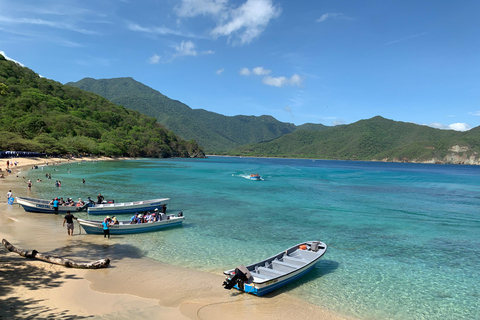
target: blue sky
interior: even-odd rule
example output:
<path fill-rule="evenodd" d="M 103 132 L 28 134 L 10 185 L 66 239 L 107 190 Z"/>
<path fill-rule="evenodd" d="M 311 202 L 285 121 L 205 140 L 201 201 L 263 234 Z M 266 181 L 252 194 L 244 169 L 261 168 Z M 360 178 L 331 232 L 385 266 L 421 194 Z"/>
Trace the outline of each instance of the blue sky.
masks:
<path fill-rule="evenodd" d="M 281 121 L 297 124 L 320 123 L 327 125 L 347 124 L 379 115 L 389 119 L 448 129 L 465 130 L 480 125 L 480 2 L 467 0 L 457 1 L 410 1 L 238 0 L 161 0 L 157 1 L 111 0 L 80 1 L 74 0 L 0 0 L 0 51 L 9 58 L 30 68 L 42 76 L 64 83 L 88 77 L 97 79 L 121 77 L 131 77 L 169 97 L 183 102 L 195 109 L 203 109 L 226 115 L 270 115 Z"/>

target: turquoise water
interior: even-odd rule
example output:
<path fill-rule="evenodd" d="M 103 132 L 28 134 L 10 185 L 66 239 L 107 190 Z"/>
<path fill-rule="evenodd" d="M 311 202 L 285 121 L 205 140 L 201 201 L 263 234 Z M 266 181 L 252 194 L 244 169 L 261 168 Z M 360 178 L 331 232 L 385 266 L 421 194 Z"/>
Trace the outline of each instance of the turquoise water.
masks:
<path fill-rule="evenodd" d="M 324 258 L 310 274 L 276 292 L 290 294 L 327 308 L 364 319 L 480 319 L 478 304 L 480 297 L 479 257 L 480 253 L 480 214 L 478 208 L 480 197 L 480 167 L 466 166 L 249 158 L 211 157 L 207 159 L 165 159 L 88 163 L 74 163 L 28 171 L 28 179 L 44 181 L 33 185 L 36 196 L 49 199 L 55 196 L 93 198 L 100 192 L 107 198 L 117 202 L 166 197 L 170 197 L 169 213 L 183 211 L 186 219 L 183 227 L 153 233 L 123 236 L 113 240 L 137 245 L 148 256 L 159 261 L 220 274 L 224 270 L 264 258 L 305 240 L 321 240 L 330 246 Z M 263 181 L 250 181 L 247 175 L 259 172 Z M 55 179 L 63 181 L 60 190 L 54 186 Z M 52 180 L 45 180 L 45 173 L 52 173 Z"/>

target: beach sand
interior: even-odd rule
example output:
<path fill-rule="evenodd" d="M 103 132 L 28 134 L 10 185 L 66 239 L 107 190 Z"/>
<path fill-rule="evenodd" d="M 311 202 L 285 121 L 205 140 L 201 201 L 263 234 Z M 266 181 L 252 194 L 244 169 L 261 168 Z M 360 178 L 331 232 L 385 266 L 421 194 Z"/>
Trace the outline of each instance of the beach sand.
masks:
<path fill-rule="evenodd" d="M 104 258 L 112 259 L 110 267 L 96 270 L 73 269 L 36 260 L 30 260 L 7 251 L 3 245 L 0 251 L 0 319 L 50 318 L 73 319 L 89 318 L 94 319 L 200 319 L 204 320 L 253 319 L 323 319 L 327 320 L 352 319 L 295 298 L 285 293 L 273 293 L 261 298 L 234 290 L 226 291 L 221 285 L 224 279 L 222 273 L 208 273 L 157 262 L 145 257 L 140 248 L 117 243 L 99 236 L 86 235 L 75 222 L 74 237 L 67 236 L 66 229 L 62 227 L 63 217 L 47 214 L 26 213 L 18 204 L 10 205 L 6 204 L 6 192 L 12 190 L 14 197 L 31 195 L 21 173 L 36 165 L 43 165 L 46 160 L 35 158 L 16 158 L 9 161 L 18 161 L 18 165 L 4 179 L 0 179 L 0 238 L 5 239 L 18 248 L 29 251 L 34 249 L 42 253 L 68 258 L 78 262 L 89 262 Z M 66 163 L 64 159 L 49 159 L 50 163 Z M 5 173 L 6 159 L 0 159 L 0 166 Z M 109 158 L 85 159 L 88 160 L 108 160 Z M 33 182 L 33 188 L 38 186 Z"/>

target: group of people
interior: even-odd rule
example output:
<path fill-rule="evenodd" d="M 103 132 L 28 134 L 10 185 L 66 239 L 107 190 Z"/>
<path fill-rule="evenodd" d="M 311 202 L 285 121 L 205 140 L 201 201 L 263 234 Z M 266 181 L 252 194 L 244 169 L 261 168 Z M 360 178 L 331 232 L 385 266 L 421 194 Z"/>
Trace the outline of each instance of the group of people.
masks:
<path fill-rule="evenodd" d="M 147 212 L 145 214 L 141 214 L 135 213 L 130 220 L 130 224 L 150 223 L 158 221 L 165 220 L 166 216 L 165 212 L 161 211 L 160 213 L 158 209 L 155 209 L 153 213 Z"/>

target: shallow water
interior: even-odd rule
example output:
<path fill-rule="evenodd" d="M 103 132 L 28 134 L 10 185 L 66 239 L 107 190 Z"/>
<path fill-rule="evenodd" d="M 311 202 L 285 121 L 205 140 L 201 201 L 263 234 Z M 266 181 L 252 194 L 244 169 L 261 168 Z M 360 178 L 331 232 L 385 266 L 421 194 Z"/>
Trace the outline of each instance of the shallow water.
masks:
<path fill-rule="evenodd" d="M 224 270 L 259 260 L 305 240 L 321 240 L 329 245 L 329 250 L 312 273 L 279 290 L 335 311 L 365 319 L 480 319 L 477 303 L 480 296 L 479 256 L 480 251 L 478 203 L 480 199 L 480 167 L 462 166 L 307 160 L 211 157 L 207 159 L 147 159 L 115 162 L 75 163 L 28 171 L 27 179 L 44 181 L 34 184 L 33 191 L 38 197 L 49 198 L 57 196 L 77 198 L 95 197 L 99 192 L 115 202 L 170 197 L 169 214 L 183 211 L 186 218 L 183 227 L 153 233 L 118 236 L 117 242 L 138 245 L 151 259 L 219 274 Z M 247 179 L 252 172 L 262 175 L 261 182 Z M 62 182 L 61 189 L 54 186 L 55 179 Z M 45 173 L 52 174 L 52 180 L 46 180 Z"/>

